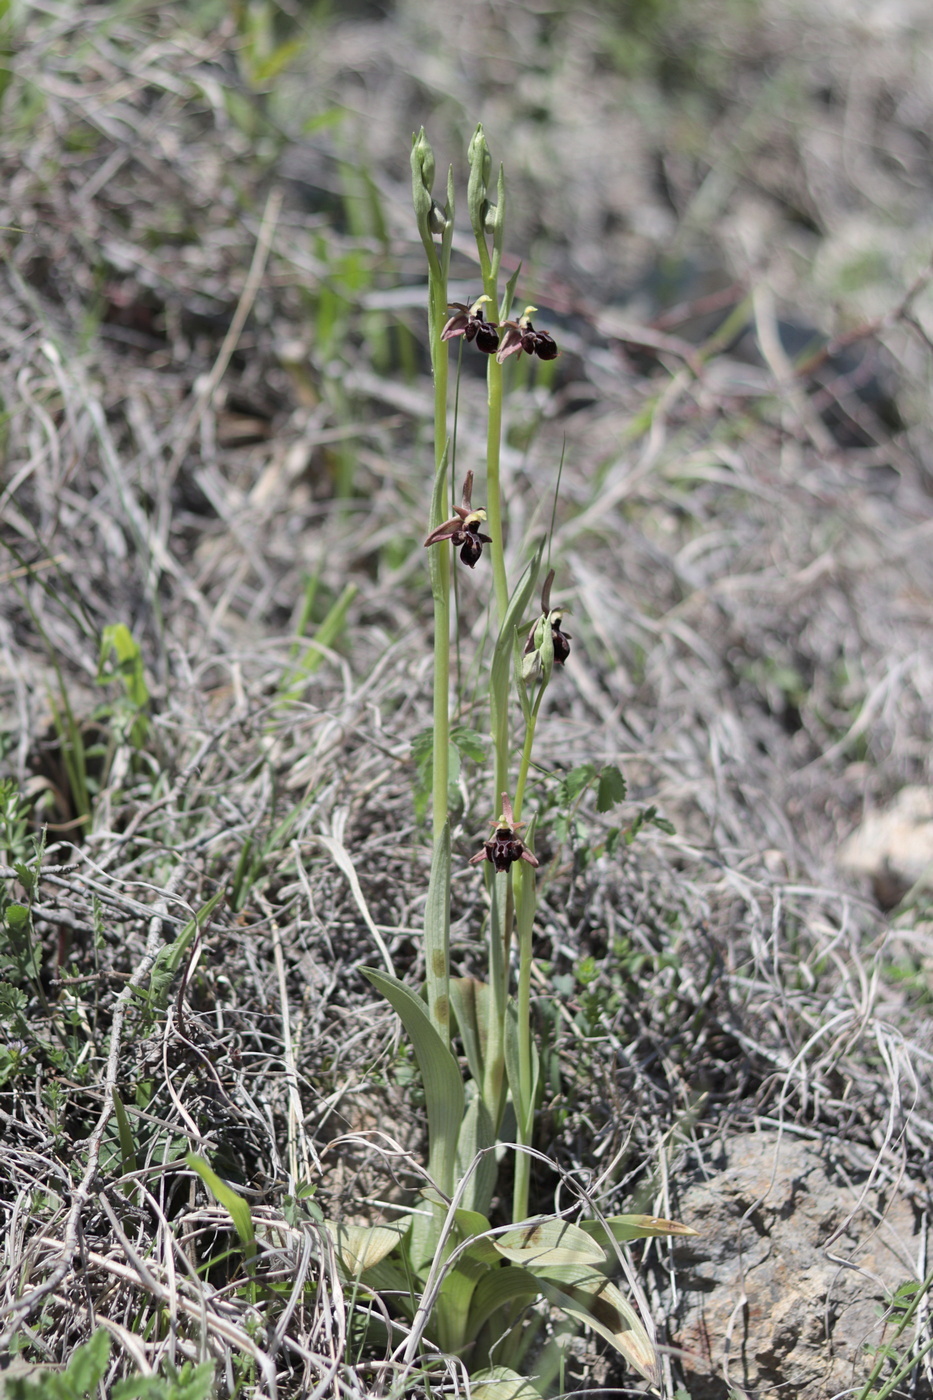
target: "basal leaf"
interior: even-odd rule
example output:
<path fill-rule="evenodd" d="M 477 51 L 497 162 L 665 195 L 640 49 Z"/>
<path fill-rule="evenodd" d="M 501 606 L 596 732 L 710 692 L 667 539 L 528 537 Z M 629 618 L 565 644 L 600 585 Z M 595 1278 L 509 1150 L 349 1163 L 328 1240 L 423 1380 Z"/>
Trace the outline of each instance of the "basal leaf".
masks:
<path fill-rule="evenodd" d="M 606 1217 L 604 1221 L 586 1220 L 580 1222 L 580 1227 L 592 1238 L 602 1243 L 608 1243 L 607 1229 L 614 1239 L 620 1243 L 637 1239 L 664 1236 L 696 1236 L 697 1231 L 679 1222 L 644 1214 L 631 1214 Z"/>
<path fill-rule="evenodd" d="M 378 1264 L 393 1251 L 408 1231 L 410 1221 L 373 1226 L 358 1226 L 326 1221 L 325 1226 L 334 1243 L 335 1251 L 342 1266 L 351 1277 L 356 1277 Z"/>
<path fill-rule="evenodd" d="M 517 1302 L 524 1305 L 539 1296 L 543 1290 L 537 1279 L 528 1271 L 519 1267 L 489 1269 L 479 1281 L 473 1294 L 467 1326 L 467 1335 L 472 1339 L 486 1322 L 508 1304 Z"/>
<path fill-rule="evenodd" d="M 425 1004 L 405 984 L 377 969 L 363 968 L 363 973 L 391 1004 L 399 1016 L 412 1042 L 421 1072 L 425 1095 L 429 1130 L 429 1171 L 443 1192 L 450 1196 L 453 1192 L 457 1145 L 464 1109 L 464 1087 L 457 1061 L 431 1024 Z"/>
<path fill-rule="evenodd" d="M 473 1374 L 470 1379 L 470 1393 L 474 1400 L 541 1400 L 541 1394 L 531 1382 L 510 1368 L 502 1366 L 496 1366 Z"/>
<path fill-rule="evenodd" d="M 591 1327 L 607 1340 L 623 1355 L 631 1367 L 652 1384 L 657 1384 L 657 1360 L 655 1347 L 635 1310 L 614 1284 L 597 1271 L 589 1273 L 577 1267 L 558 1267 L 548 1270 L 548 1278 L 541 1278 L 541 1289 L 552 1304 L 577 1320 Z"/>
<path fill-rule="evenodd" d="M 578 1226 L 554 1217 L 542 1217 L 528 1221 L 494 1238 L 494 1245 L 501 1256 L 536 1273 L 540 1270 L 569 1265 L 586 1266 L 606 1264 L 605 1252 Z"/>

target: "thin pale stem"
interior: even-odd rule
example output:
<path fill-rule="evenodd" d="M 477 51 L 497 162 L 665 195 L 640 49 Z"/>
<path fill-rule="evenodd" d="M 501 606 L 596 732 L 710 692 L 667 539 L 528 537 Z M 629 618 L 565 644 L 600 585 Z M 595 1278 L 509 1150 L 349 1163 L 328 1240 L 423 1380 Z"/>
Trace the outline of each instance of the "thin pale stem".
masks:
<path fill-rule="evenodd" d="M 530 1010 L 530 996 L 532 961 L 532 940 L 536 900 L 534 869 L 526 864 L 516 868 L 518 914 L 519 966 L 517 1001 L 517 1022 L 519 1086 L 515 1099 L 517 1151 L 513 1189 L 513 1221 L 518 1222 L 528 1218 L 531 1155 L 522 1149 L 531 1145 L 535 1088 L 534 1084 Z"/>
<path fill-rule="evenodd" d="M 489 547 L 492 564 L 498 623 L 502 623 L 508 604 L 508 586 L 505 562 L 500 471 L 503 396 L 503 369 L 494 356 L 489 356 L 487 372 L 487 497 L 486 506 L 489 531 L 492 541 Z"/>

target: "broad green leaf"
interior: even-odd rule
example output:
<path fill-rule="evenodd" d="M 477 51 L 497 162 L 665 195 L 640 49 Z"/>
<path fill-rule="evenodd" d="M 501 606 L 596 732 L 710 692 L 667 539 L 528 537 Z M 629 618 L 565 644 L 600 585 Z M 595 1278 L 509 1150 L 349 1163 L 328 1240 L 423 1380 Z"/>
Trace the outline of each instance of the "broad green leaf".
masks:
<path fill-rule="evenodd" d="M 527 1270 L 515 1266 L 507 1268 L 490 1269 L 486 1271 L 476 1286 L 471 1304 L 467 1327 L 467 1336 L 474 1338 L 486 1322 L 508 1304 L 518 1302 L 523 1306 L 540 1295 L 543 1290 L 538 1280 Z"/>
<path fill-rule="evenodd" d="M 632 1214 L 606 1217 L 604 1221 L 586 1220 L 580 1222 L 580 1227 L 592 1238 L 600 1242 L 605 1249 L 610 1234 L 619 1243 L 637 1239 L 664 1236 L 696 1236 L 697 1231 L 679 1222 L 643 1214 Z"/>
<path fill-rule="evenodd" d="M 483 1080 L 488 1019 L 489 993 L 488 985 L 470 977 L 451 979 L 450 990 L 451 1001 L 463 1044 L 471 1077 L 478 1084 L 482 1084 Z"/>
<path fill-rule="evenodd" d="M 429 1173 L 447 1196 L 453 1193 L 457 1145 L 464 1109 L 464 1087 L 457 1061 L 432 1025 L 423 1002 L 403 983 L 377 969 L 363 968 L 363 973 L 396 1010 L 411 1040 L 421 1072 L 426 1102 L 429 1132 Z"/>
<path fill-rule="evenodd" d="M 372 1268 L 388 1256 L 406 1234 L 410 1225 L 409 1221 L 375 1226 L 356 1226 L 326 1221 L 325 1226 L 333 1242 L 338 1259 L 349 1275 L 355 1277 Z"/>
<path fill-rule="evenodd" d="M 229 1214 L 247 1255 L 252 1256 L 256 1250 L 254 1229 L 250 1210 L 247 1201 L 217 1175 L 205 1160 L 189 1152 L 186 1156 L 187 1165 L 194 1170 L 217 1201 Z"/>
<path fill-rule="evenodd" d="M 474 1400 L 541 1400 L 541 1394 L 531 1382 L 508 1367 L 496 1366 L 473 1374 L 470 1379 L 470 1393 Z"/>
<path fill-rule="evenodd" d="M 461 1182 L 472 1167 L 462 1198 L 465 1209 L 484 1213 L 488 1211 L 496 1181 L 497 1171 L 495 1156 L 491 1149 L 495 1144 L 495 1133 L 489 1113 L 483 1100 L 477 1095 L 469 1104 L 461 1125 L 458 1142 L 456 1175 Z M 484 1153 L 474 1167 L 474 1160 L 480 1151 Z"/>
<path fill-rule="evenodd" d="M 635 1310 L 616 1286 L 602 1274 L 575 1267 L 556 1267 L 548 1270 L 548 1278 L 541 1278 L 541 1289 L 551 1303 L 578 1321 L 590 1326 L 613 1345 L 625 1358 L 631 1367 L 652 1384 L 657 1384 L 657 1361 L 655 1348 Z"/>
<path fill-rule="evenodd" d="M 536 1273 L 540 1270 L 569 1265 L 584 1266 L 607 1263 L 604 1251 L 578 1226 L 554 1217 L 542 1217 L 530 1220 L 496 1237 L 493 1242 L 498 1253 L 503 1257 Z"/>

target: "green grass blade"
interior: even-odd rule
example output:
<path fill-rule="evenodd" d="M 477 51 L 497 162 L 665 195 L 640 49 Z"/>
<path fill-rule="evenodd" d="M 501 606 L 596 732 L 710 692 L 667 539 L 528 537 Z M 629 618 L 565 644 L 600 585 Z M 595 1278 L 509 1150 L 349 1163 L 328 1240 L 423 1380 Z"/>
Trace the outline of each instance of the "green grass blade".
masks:
<path fill-rule="evenodd" d="M 186 1157 L 187 1165 L 197 1174 L 216 1200 L 229 1214 L 248 1258 L 256 1253 L 255 1233 L 248 1202 L 218 1176 L 204 1159 L 190 1152 Z"/>

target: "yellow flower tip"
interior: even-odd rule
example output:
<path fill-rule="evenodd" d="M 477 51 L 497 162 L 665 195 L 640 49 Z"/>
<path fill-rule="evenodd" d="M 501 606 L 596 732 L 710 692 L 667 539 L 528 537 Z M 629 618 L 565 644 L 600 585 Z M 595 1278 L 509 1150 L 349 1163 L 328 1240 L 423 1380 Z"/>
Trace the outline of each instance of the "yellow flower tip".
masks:
<path fill-rule="evenodd" d="M 491 303 L 492 299 L 489 295 L 484 294 L 477 298 L 470 308 L 470 314 L 475 316 L 484 304 Z"/>
<path fill-rule="evenodd" d="M 520 319 L 523 321 L 528 320 L 538 311 L 538 307 L 531 305 L 525 306 L 525 308 Z"/>

